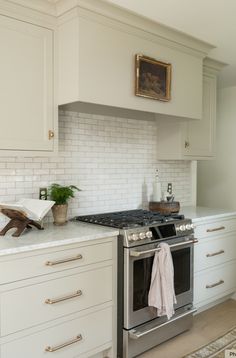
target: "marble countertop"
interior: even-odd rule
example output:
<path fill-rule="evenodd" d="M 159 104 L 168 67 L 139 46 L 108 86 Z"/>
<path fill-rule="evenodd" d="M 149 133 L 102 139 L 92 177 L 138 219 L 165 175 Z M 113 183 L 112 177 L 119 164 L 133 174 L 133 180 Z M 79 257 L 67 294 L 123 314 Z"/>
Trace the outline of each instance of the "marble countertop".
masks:
<path fill-rule="evenodd" d="M 117 229 L 107 227 L 99 225 L 90 224 L 79 222 L 69 222 L 63 226 L 56 226 L 51 223 L 44 225 L 44 230 L 37 230 L 35 227 L 30 230 L 25 230 L 23 234 L 18 238 L 12 237 L 11 235 L 15 230 L 11 230 L 4 236 L 0 236 L 0 256 L 20 253 L 35 250 L 82 242 L 117 236 L 119 232 Z"/>
<path fill-rule="evenodd" d="M 44 230 L 40 231 L 35 228 L 29 230 L 25 230 L 23 234 L 19 238 L 15 238 L 10 235 L 14 232 L 14 230 L 10 230 L 7 235 L 0 237 L 0 256 L 14 254 L 47 248 L 77 243 L 110 237 L 114 237 L 119 234 L 119 230 L 114 228 L 107 227 L 99 225 L 90 224 L 79 222 L 69 222 L 64 226 L 56 226 L 51 223 L 44 225 Z M 184 214 L 186 218 L 191 218 L 193 222 L 205 222 L 203 221 L 218 219 L 236 216 L 236 212 L 228 210 L 216 209 L 201 207 L 187 206 L 181 208 L 180 213 Z"/>
<path fill-rule="evenodd" d="M 186 218 L 190 218 L 193 222 L 197 222 L 209 220 L 220 219 L 229 217 L 236 216 L 236 212 L 231 210 L 221 209 L 217 209 L 204 207 L 194 206 L 185 206 L 187 207 L 182 207 L 180 210 L 180 214 L 184 214 Z"/>

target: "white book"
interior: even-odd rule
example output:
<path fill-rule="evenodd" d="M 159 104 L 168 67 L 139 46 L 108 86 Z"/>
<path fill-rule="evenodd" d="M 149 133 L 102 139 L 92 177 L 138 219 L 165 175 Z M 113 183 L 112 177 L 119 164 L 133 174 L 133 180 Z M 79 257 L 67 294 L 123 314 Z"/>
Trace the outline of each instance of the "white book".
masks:
<path fill-rule="evenodd" d="M 29 219 L 37 221 L 41 221 L 43 218 L 48 212 L 54 204 L 56 202 L 47 200 L 31 199 L 21 199 L 21 200 L 15 203 L 0 203 L 0 210 L 3 209 L 10 209 L 19 211 L 24 213 Z"/>

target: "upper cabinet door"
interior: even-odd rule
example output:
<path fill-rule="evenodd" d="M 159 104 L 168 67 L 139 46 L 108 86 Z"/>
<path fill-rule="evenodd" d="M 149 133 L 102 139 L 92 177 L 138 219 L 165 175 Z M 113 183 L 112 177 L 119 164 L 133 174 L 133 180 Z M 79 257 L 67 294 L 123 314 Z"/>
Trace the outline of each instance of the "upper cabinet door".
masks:
<path fill-rule="evenodd" d="M 185 142 L 184 156 L 207 157 L 212 157 L 214 154 L 215 127 L 216 111 L 216 76 L 204 74 L 203 79 L 203 108 L 202 119 L 199 121 L 192 121 L 187 123 L 187 139 Z"/>
<path fill-rule="evenodd" d="M 4 16 L 0 16 L 0 47 L 1 51 L 0 82 L 0 122 L 1 126 L 0 137 L 0 150 L 35 151 L 52 151 L 54 146 L 53 134 L 54 128 L 54 110 L 53 87 L 53 31 L 45 28 Z"/>

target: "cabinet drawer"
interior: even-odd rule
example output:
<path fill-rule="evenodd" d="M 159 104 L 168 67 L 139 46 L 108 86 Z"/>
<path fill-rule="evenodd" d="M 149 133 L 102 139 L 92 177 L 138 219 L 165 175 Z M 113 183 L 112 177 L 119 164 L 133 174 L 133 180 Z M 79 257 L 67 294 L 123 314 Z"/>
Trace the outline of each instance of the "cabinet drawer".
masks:
<path fill-rule="evenodd" d="M 0 272 L 4 272 L 4 275 L 0 275 L 0 284 L 17 281 L 31 277 L 48 274 L 66 269 L 78 267 L 107 260 L 112 259 L 112 242 L 80 247 L 70 249 L 66 249 L 61 251 L 45 253 L 41 255 L 37 255 L 18 259 L 0 262 Z"/>
<path fill-rule="evenodd" d="M 34 285 L 5 292 L 1 296 L 1 334 L 2 336 L 49 321 L 102 303 L 112 300 L 112 265 L 94 270 L 88 271 L 74 275 L 52 280 Z"/>
<path fill-rule="evenodd" d="M 236 281 L 235 276 L 236 264 L 234 261 L 233 263 L 223 266 L 217 268 L 213 270 L 212 269 L 204 271 L 204 272 L 196 274 L 194 278 L 194 304 L 202 301 L 211 299 L 211 297 L 213 302 L 216 298 L 223 297 L 226 291 L 236 288 Z"/>
<path fill-rule="evenodd" d="M 221 264 L 225 263 L 228 261 L 236 259 L 236 233 L 231 233 L 222 238 L 220 237 L 216 237 L 209 240 L 205 239 L 200 241 L 199 243 L 194 246 L 194 271 L 197 272 L 201 270 L 205 269 Z"/>
<path fill-rule="evenodd" d="M 206 223 L 198 225 L 196 225 L 196 227 L 194 231 L 195 232 L 195 236 L 200 239 L 204 237 L 208 237 L 209 238 L 217 235 L 220 236 L 232 231 L 236 231 L 236 219 L 229 219 L 227 220 L 217 220 L 216 222 Z"/>
<path fill-rule="evenodd" d="M 20 352 L 20 357 L 29 358 L 43 358 L 47 357 L 68 358 L 75 358 L 95 348 L 106 344 L 111 346 L 112 336 L 112 308 L 107 308 L 102 310 L 53 327 L 43 331 L 33 334 L 12 342 L 1 345 L 1 358 L 8 358 L 19 357 Z M 50 352 L 46 351 L 47 347 L 59 349 L 54 352 Z M 74 343 L 67 345 L 73 341 L 74 341 Z M 60 348 L 63 344 L 65 346 Z M 80 337 L 77 340 L 76 337 Z"/>

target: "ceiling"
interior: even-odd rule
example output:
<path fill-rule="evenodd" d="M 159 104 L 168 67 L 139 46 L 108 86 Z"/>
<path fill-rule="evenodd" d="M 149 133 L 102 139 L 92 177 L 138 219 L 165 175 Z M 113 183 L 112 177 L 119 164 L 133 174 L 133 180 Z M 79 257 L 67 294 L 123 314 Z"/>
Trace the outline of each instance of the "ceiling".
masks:
<path fill-rule="evenodd" d="M 130 10 L 149 18 L 155 21 L 177 29 L 212 44 L 217 47 L 210 52 L 209 56 L 229 64 L 223 69 L 219 77 L 219 83 L 220 87 L 236 86 L 236 23 L 235 19 L 236 9 L 236 0 L 145 0 L 106 0 L 106 1 Z"/>

